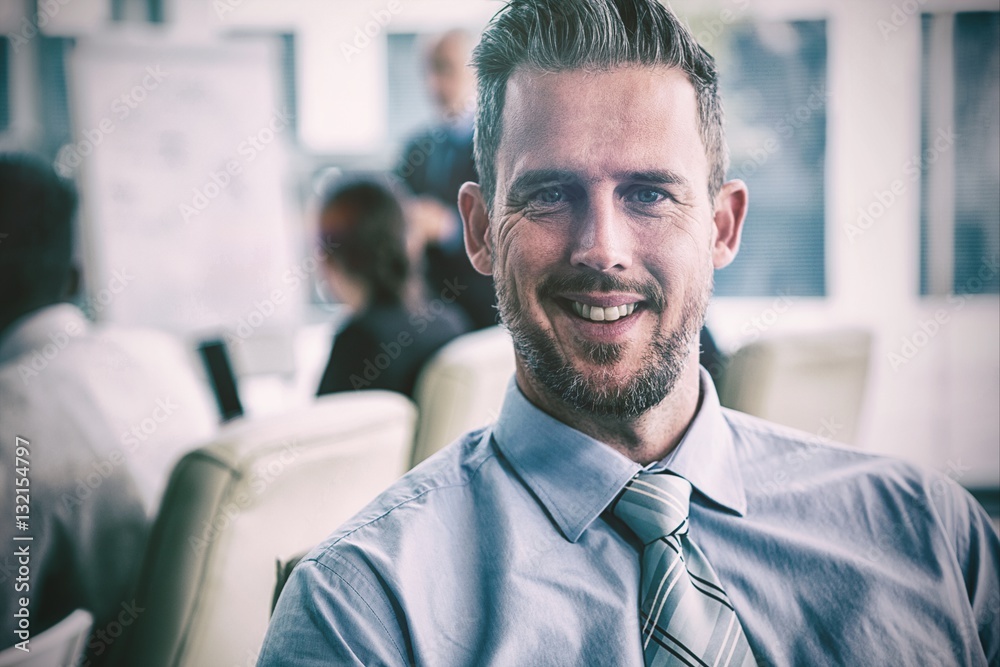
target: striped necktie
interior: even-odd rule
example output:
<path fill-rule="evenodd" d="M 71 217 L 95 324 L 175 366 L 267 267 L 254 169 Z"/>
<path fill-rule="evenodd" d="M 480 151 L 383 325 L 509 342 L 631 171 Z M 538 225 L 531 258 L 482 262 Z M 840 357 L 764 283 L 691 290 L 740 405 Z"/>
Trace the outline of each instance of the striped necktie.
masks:
<path fill-rule="evenodd" d="M 750 667 L 756 664 L 737 616 L 716 575 L 705 556 L 688 536 L 688 511 L 692 484 L 674 474 L 654 474 L 641 472 L 629 482 L 613 511 L 643 542 L 640 597 L 640 623 L 645 665 L 689 665 L 693 667 Z"/>

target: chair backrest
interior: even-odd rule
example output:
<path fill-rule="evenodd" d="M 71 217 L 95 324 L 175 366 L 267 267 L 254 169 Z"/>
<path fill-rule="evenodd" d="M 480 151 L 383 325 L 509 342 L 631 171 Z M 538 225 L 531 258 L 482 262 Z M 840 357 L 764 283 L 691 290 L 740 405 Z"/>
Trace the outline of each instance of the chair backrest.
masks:
<path fill-rule="evenodd" d="M 779 336 L 758 340 L 741 348 L 731 357 L 719 397 L 724 406 L 844 443 L 855 443 L 867 379 L 872 336 L 867 330 L 846 330 Z"/>
<path fill-rule="evenodd" d="M 91 629 L 93 621 L 91 613 L 83 609 L 77 609 L 57 624 L 35 637 L 30 639 L 26 647 L 29 651 L 23 651 L 14 646 L 0 652 L 0 667 L 76 667 L 83 656 L 84 646 Z"/>
<path fill-rule="evenodd" d="M 143 610 L 123 643 L 112 647 L 114 665 L 170 666 L 254 665 L 268 624 L 275 581 L 275 564 L 313 547 L 406 471 L 416 418 L 414 405 L 402 395 L 380 391 L 335 393 L 300 411 L 256 421 L 238 421 L 223 430 L 215 442 L 185 456 L 176 466 L 153 530 L 138 589 L 137 604 Z"/>
<path fill-rule="evenodd" d="M 492 327 L 458 337 L 443 347 L 429 360 L 418 379 L 414 396 L 419 409 L 420 418 L 413 450 L 412 466 L 417 464 L 468 431 L 492 422 L 497 418 L 507 385 L 515 369 L 513 345 L 507 331 L 498 327 Z"/>

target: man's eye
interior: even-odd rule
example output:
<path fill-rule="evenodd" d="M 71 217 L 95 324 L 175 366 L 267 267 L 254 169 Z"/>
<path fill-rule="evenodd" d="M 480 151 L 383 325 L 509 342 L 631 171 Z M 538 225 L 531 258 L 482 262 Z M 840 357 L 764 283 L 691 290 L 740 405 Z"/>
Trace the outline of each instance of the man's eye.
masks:
<path fill-rule="evenodd" d="M 666 199 L 666 195 L 660 190 L 648 188 L 637 189 L 633 194 L 634 199 L 640 203 L 647 204 L 657 203 Z"/>
<path fill-rule="evenodd" d="M 537 192 L 534 198 L 538 203 L 549 205 L 557 204 L 563 202 L 566 198 L 564 190 L 560 187 L 549 187 Z"/>

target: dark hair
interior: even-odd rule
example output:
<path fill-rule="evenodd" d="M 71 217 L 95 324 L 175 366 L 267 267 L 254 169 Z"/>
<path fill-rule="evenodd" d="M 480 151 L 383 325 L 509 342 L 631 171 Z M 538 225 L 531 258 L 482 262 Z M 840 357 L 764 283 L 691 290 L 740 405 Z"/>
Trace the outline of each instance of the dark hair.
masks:
<path fill-rule="evenodd" d="M 70 182 L 58 176 L 50 164 L 36 157 L 22 153 L 2 153 L 0 157 L 0 285 L 5 293 L 0 310 L 0 329 L 24 314 L 59 301 L 63 296 L 71 274 L 73 238 L 73 219 L 77 204 L 76 190 Z"/>
<path fill-rule="evenodd" d="M 723 113 L 717 85 L 717 71 L 713 57 L 700 46 L 686 26 L 667 8 L 657 0 L 511 0 L 491 21 L 473 54 L 478 80 L 478 103 L 475 128 L 475 160 L 485 200 L 491 210 L 496 192 L 496 156 L 501 141 L 503 112 L 507 81 L 516 68 L 523 66 L 554 72 L 586 68 L 601 70 L 633 65 L 677 67 L 686 74 L 697 94 L 701 138 L 709 161 L 709 197 L 714 198 L 724 182 L 728 159 L 723 130 Z"/>
<path fill-rule="evenodd" d="M 337 262 L 343 269 L 366 285 L 372 302 L 380 304 L 398 304 L 406 301 L 410 270 L 410 264 L 406 249 L 406 225 L 403 210 L 398 198 L 387 185 L 366 179 L 337 184 L 322 199 L 322 216 L 335 206 L 343 210 L 344 217 L 340 225 L 334 228 L 324 227 L 321 232 L 321 248 L 327 257 Z"/>

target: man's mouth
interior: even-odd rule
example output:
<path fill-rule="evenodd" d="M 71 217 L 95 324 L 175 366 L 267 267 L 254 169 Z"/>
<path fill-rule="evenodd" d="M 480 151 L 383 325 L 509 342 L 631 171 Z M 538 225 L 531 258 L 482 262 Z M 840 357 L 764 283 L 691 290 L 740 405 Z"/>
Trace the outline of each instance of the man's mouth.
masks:
<path fill-rule="evenodd" d="M 595 322 L 615 321 L 630 315 L 636 310 L 637 302 L 619 304 L 604 307 L 587 305 L 574 300 L 570 300 L 571 307 L 576 314 L 585 319 Z"/>

